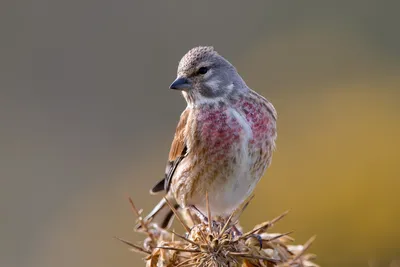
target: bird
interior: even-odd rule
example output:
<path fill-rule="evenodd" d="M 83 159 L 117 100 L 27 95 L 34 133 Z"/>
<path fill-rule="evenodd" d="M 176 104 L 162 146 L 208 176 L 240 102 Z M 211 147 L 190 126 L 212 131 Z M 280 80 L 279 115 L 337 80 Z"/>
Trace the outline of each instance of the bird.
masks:
<path fill-rule="evenodd" d="M 199 46 L 189 50 L 182 58 L 178 64 L 177 77 L 169 88 L 181 92 L 187 104 L 180 117 L 171 146 L 164 177 L 150 191 L 151 195 L 164 192 L 165 196 L 144 220 L 144 222 L 155 224 L 159 227 L 166 228 L 170 227 L 174 214 L 169 205 L 173 205 L 175 209 L 180 210 L 191 207 L 204 214 L 208 213 L 206 202 L 208 201 L 210 211 L 216 216 L 227 217 L 250 196 L 269 165 L 270 165 L 277 135 L 276 125 L 277 113 L 273 105 L 265 98 L 248 87 L 233 65 L 210 46 Z M 139 230 L 142 226 L 138 224 L 135 228 Z"/>

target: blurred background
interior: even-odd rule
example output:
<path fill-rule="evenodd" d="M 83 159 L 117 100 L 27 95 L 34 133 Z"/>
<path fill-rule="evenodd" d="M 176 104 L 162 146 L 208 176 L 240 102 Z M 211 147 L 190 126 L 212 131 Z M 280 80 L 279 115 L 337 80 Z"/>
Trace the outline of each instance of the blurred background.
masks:
<path fill-rule="evenodd" d="M 148 213 L 160 198 L 148 195 L 148 189 L 163 176 L 167 155 L 177 121 L 186 104 L 180 94 L 167 89 L 175 77 L 178 61 L 191 48 L 198 45 L 211 45 L 234 64 L 249 86 L 268 98 L 275 106 L 279 113 L 277 150 L 271 167 L 256 189 L 256 197 L 243 216 L 242 223 L 246 230 L 289 209 L 291 213 L 272 230 L 284 232 L 293 230 L 297 243 L 303 243 L 314 234 L 318 236 L 310 251 L 318 255 L 317 263 L 323 266 L 400 266 L 400 170 L 399 166 L 400 148 L 400 1 L 329 1 L 193 1 L 75 0 L 46 0 L 24 1 L 5 0 L 1 2 L 0 16 L 0 267 L 98 266 L 144 266 L 139 255 L 129 252 L 126 246 L 113 239 L 116 235 L 139 243 L 142 236 L 133 233 L 134 218 L 127 200 L 128 195 Z"/>

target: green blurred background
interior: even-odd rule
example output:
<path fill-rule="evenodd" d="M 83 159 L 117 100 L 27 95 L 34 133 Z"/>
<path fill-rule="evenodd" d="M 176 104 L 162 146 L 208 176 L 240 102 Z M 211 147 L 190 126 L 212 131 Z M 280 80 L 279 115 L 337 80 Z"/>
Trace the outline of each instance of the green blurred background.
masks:
<path fill-rule="evenodd" d="M 317 262 L 323 266 L 400 266 L 400 170 L 399 166 L 400 146 L 400 1 L 205 1 L 63 0 L 42 0 L 28 1 L 2 0 L 0 13 L 0 267 L 143 266 L 140 257 L 112 238 L 114 234 L 137 242 L 142 237 L 131 232 L 134 221 L 126 198 L 129 194 L 147 213 L 160 198 L 148 195 L 148 189 L 162 177 L 169 147 L 179 115 L 185 106 L 183 97 L 167 88 L 175 77 L 178 60 L 194 45 L 212 45 L 235 65 L 248 84 L 273 102 L 279 114 L 277 150 L 271 167 L 256 189 L 256 197 L 244 215 L 242 223 L 246 229 L 290 209 L 290 214 L 273 229 L 277 231 L 295 231 L 296 242 L 302 243 L 316 233 L 317 239 L 311 250 L 319 255 Z"/>

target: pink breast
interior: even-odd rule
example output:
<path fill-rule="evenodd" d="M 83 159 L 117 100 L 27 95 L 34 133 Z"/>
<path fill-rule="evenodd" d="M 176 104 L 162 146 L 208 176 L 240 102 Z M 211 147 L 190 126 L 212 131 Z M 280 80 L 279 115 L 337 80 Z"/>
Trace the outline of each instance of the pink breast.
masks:
<path fill-rule="evenodd" d="M 252 102 L 244 99 L 238 103 L 237 108 L 241 109 L 246 117 L 247 121 L 250 123 L 253 134 L 253 138 L 249 143 L 260 145 L 265 142 L 266 139 L 272 134 L 273 130 L 271 123 L 271 119 L 270 115 L 266 109 L 262 104 L 257 102 Z"/>
<path fill-rule="evenodd" d="M 209 155 L 219 155 L 218 158 L 221 158 L 229 152 L 234 144 L 240 142 L 241 138 L 245 131 L 242 126 L 228 109 L 226 106 L 209 106 L 203 108 L 198 115 L 198 129 L 200 133 L 201 143 L 207 148 L 206 150 Z M 266 109 L 261 103 L 249 101 L 248 99 L 243 99 L 236 103 L 235 107 L 240 113 L 244 115 L 252 130 L 252 138 L 248 141 L 257 147 L 260 146 L 264 146 L 268 138 L 270 138 L 274 133 L 274 127 L 270 115 Z"/>
<path fill-rule="evenodd" d="M 240 140 L 240 135 L 242 130 L 240 125 L 236 119 L 229 113 L 226 107 L 218 108 L 209 108 L 206 110 L 202 110 L 198 117 L 199 129 L 201 133 L 201 137 L 203 144 L 207 146 L 207 151 L 209 154 L 218 155 L 221 157 L 229 151 L 233 144 Z"/>

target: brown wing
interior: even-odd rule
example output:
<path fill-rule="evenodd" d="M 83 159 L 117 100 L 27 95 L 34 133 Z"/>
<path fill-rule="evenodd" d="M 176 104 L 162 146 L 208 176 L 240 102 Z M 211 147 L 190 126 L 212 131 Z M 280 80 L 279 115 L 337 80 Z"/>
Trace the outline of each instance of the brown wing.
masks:
<path fill-rule="evenodd" d="M 187 151 L 185 136 L 185 130 L 189 114 L 189 110 L 187 108 L 181 115 L 180 120 L 177 126 L 173 141 L 171 147 L 165 173 L 165 177 L 152 188 L 150 192 L 152 193 L 156 193 L 163 190 L 163 189 L 168 192 L 173 175 L 177 167 L 181 161 L 186 155 Z"/>
<path fill-rule="evenodd" d="M 173 141 L 170 149 L 169 156 L 169 161 L 174 161 L 179 157 L 181 156 L 183 151 L 186 145 L 185 142 L 185 133 L 184 133 L 188 119 L 189 111 L 187 108 L 181 115 L 180 120 L 177 126 Z"/>

